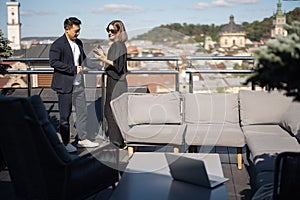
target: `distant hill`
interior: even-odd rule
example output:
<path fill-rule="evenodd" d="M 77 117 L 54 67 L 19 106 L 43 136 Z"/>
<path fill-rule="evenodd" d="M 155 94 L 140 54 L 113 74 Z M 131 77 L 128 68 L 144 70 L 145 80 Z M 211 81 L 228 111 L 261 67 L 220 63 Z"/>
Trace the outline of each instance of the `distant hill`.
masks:
<path fill-rule="evenodd" d="M 34 40 L 39 41 L 50 40 L 54 41 L 55 40 L 59 37 L 61 36 L 54 37 L 50 37 L 50 36 L 48 37 L 23 37 L 22 39 L 23 41 L 28 40 Z M 101 43 L 106 40 L 100 39 L 88 39 L 80 38 L 84 43 L 89 42 Z"/>
<path fill-rule="evenodd" d="M 210 36 L 214 41 L 218 41 L 220 28 L 226 24 L 221 25 L 217 26 L 213 24 L 211 25 L 192 24 L 182 23 L 184 24 L 176 23 L 171 23 L 173 24 L 162 25 L 158 27 L 153 28 L 148 32 L 137 36 L 132 39 L 140 39 L 149 40 L 155 42 L 177 41 L 182 40 L 179 42 L 186 42 L 183 36 L 187 36 L 191 37 L 194 41 L 199 42 L 204 42 L 206 36 Z M 251 23 L 247 22 L 243 22 L 241 25 L 246 32 L 246 37 L 253 41 L 258 41 L 270 38 L 270 31 L 272 27 L 272 20 L 273 16 L 266 18 L 261 21 L 256 20 Z M 287 23 L 289 24 L 293 21 L 300 21 L 300 8 L 298 7 L 291 11 L 286 13 L 287 17 Z M 164 29 L 164 31 L 161 30 Z"/>
<path fill-rule="evenodd" d="M 22 40 L 38 40 L 39 41 L 46 40 L 50 39 L 48 40 L 54 40 L 58 37 L 22 37 Z"/>

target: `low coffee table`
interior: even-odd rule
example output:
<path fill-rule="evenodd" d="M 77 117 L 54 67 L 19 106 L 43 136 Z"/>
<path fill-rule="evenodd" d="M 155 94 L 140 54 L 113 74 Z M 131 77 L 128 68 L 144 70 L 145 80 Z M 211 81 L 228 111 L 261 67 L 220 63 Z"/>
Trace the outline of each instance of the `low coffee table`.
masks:
<path fill-rule="evenodd" d="M 140 200 L 168 199 L 172 200 L 181 199 L 220 199 L 225 200 L 229 198 L 226 190 L 226 186 L 223 184 L 215 188 L 211 189 L 179 181 L 174 180 L 170 174 L 168 165 L 164 153 L 160 152 L 136 152 L 130 159 L 125 171 L 110 199 L 113 200 Z M 178 153 L 184 156 L 204 160 L 208 173 L 220 176 L 223 176 L 223 173 L 219 156 L 218 154 L 181 153 Z"/>

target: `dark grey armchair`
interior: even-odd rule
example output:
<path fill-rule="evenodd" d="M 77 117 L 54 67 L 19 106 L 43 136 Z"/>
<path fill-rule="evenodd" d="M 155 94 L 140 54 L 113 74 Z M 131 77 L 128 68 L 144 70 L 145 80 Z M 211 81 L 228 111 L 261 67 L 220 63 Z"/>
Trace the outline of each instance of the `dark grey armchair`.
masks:
<path fill-rule="evenodd" d="M 253 194 L 252 200 L 281 200 L 300 199 L 299 191 L 300 185 L 300 152 L 282 152 L 277 155 L 274 162 L 273 181 L 263 185 Z"/>
<path fill-rule="evenodd" d="M 57 200 L 62 199 L 83 199 L 103 189 L 114 185 L 118 180 L 117 160 L 118 156 L 118 150 L 111 145 L 103 145 L 92 152 L 80 156 L 76 155 L 70 155 L 60 141 L 58 137 L 55 129 L 48 119 L 48 115 L 44 105 L 40 97 L 36 95 L 28 98 L 0 96 L 0 125 L 1 129 L 0 134 L 0 148 L 9 171 L 16 195 L 21 199 L 53 199 Z"/>
<path fill-rule="evenodd" d="M 276 200 L 295 199 L 299 199 L 300 197 L 299 193 L 300 185 L 300 152 L 283 152 L 278 155 L 276 159 L 276 162 L 274 174 L 274 180 L 273 199 Z"/>

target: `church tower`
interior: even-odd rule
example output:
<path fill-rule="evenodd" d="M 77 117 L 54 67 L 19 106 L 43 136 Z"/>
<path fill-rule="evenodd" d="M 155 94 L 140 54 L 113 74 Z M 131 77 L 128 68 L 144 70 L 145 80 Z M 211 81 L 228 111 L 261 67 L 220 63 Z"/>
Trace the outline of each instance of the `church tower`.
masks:
<path fill-rule="evenodd" d="M 273 16 L 273 24 L 271 32 L 271 37 L 273 38 L 277 36 L 278 35 L 287 36 L 288 33 L 287 32 L 283 27 L 286 23 L 286 16 L 284 12 L 283 14 L 281 7 L 282 7 L 282 3 L 278 0 L 277 7 L 276 15 L 275 13 Z"/>
<path fill-rule="evenodd" d="M 12 49 L 17 50 L 21 49 L 21 31 L 20 14 L 19 10 L 20 4 L 19 2 L 16 2 L 16 0 L 11 0 L 10 2 L 6 2 L 8 16 L 7 27 L 7 37 L 10 42 L 12 42 L 8 45 L 10 45 Z"/>

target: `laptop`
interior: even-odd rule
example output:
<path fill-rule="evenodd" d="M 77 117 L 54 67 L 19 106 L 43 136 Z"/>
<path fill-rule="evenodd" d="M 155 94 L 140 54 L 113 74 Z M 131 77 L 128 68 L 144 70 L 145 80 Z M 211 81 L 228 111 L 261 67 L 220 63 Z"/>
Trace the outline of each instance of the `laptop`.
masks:
<path fill-rule="evenodd" d="M 166 153 L 165 156 L 167 160 L 169 166 L 170 172 L 174 180 L 182 181 L 185 182 L 193 184 L 210 188 L 213 188 L 220 185 L 229 180 L 230 179 L 223 177 L 209 174 L 208 175 L 206 170 L 204 161 L 202 160 L 185 157 L 182 155 L 170 154 Z"/>

